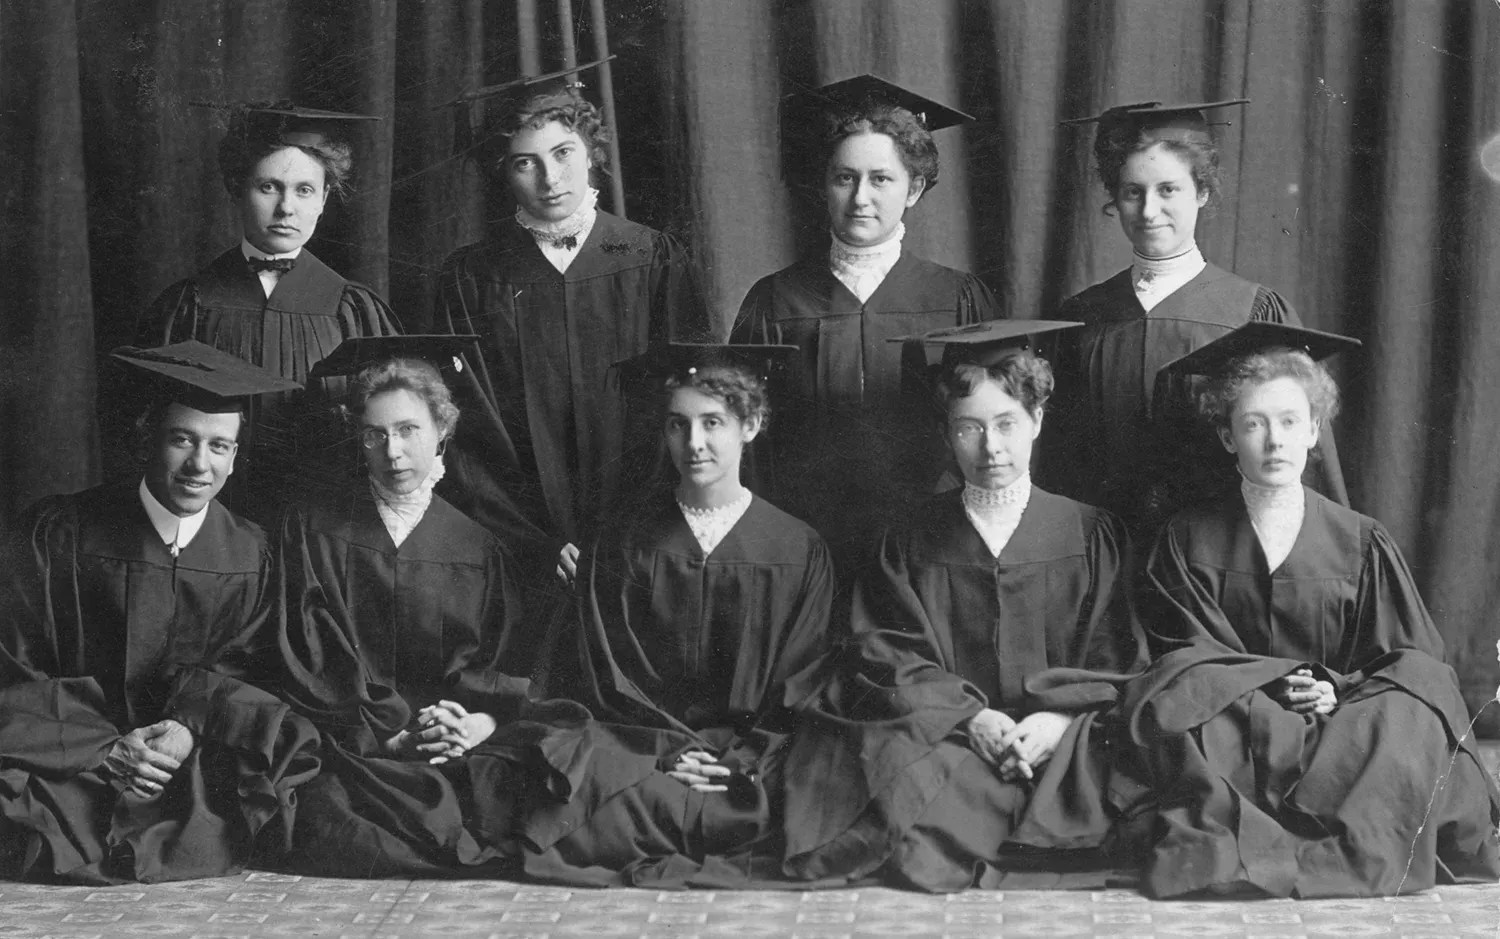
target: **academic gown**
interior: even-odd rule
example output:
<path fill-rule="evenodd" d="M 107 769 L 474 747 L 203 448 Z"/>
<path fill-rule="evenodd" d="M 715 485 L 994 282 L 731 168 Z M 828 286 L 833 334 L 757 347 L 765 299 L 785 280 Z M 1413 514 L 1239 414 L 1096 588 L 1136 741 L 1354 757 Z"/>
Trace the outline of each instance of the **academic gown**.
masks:
<path fill-rule="evenodd" d="M 445 699 L 492 716 L 502 728 L 524 708 L 535 653 L 543 638 L 528 620 L 519 600 L 513 560 L 497 537 L 437 496 L 398 549 L 386 530 L 367 486 L 343 499 L 296 510 L 284 521 L 277 563 L 281 591 L 278 636 L 261 642 L 258 654 L 279 656 L 274 672 L 279 693 L 323 731 L 323 772 L 300 791 L 291 865 L 300 872 L 345 876 L 440 876 L 499 857 L 499 842 L 478 840 L 466 825 L 474 798 L 471 756 L 434 766 L 423 760 L 386 757 L 382 744 L 403 729 L 415 730 L 418 711 Z M 479 771 L 506 779 L 509 763 Z M 489 789 L 489 798 L 509 799 L 503 785 Z M 509 819 L 509 804 L 489 813 Z"/>
<path fill-rule="evenodd" d="M 240 870 L 251 856 L 253 836 L 270 837 L 297 784 L 316 773 L 316 732 L 275 697 L 203 665 L 219 646 L 252 625 L 263 597 L 269 564 L 262 530 L 211 501 L 203 527 L 175 559 L 160 539 L 133 485 L 111 485 L 40 501 L 0 547 L 0 843 L 10 847 L 6 876 L 104 883 L 127 879 L 151 881 L 224 875 Z M 170 717 L 194 733 L 194 748 L 162 793 L 148 799 L 131 792 L 102 765 L 117 739 L 130 731 Z"/>
<path fill-rule="evenodd" d="M 874 874 L 929 892 L 959 891 L 971 886 L 1038 886 L 1103 881 L 1105 867 L 1123 858 L 1130 831 L 1149 823 L 1149 792 L 1128 760 L 1116 760 L 1118 690 L 1126 675 L 1144 668 L 1144 642 L 1131 610 L 1127 557 L 1129 541 L 1122 523 L 1107 513 L 1034 488 L 1019 525 L 996 559 L 966 515 L 958 490 L 931 497 L 911 527 L 887 531 L 880 546 L 879 567 L 867 573 L 855 590 L 848 647 L 825 661 L 813 683 L 820 686 L 801 706 L 787 766 L 787 872 L 810 880 L 855 882 Z M 985 707 L 1019 720 L 1035 711 L 1057 711 L 1074 716 L 1054 754 L 1030 782 L 1006 782 L 970 745 L 964 726 Z"/>
<path fill-rule="evenodd" d="M 251 362 L 278 375 L 306 384 L 311 369 L 347 338 L 394 335 L 401 331 L 396 317 L 386 302 L 366 286 L 344 279 L 304 247 L 291 270 L 280 276 L 269 298 L 238 245 L 217 257 L 206 269 L 165 289 L 140 319 L 137 340 L 141 345 L 156 346 L 194 339 Z M 236 471 L 221 496 L 228 506 L 263 524 L 272 524 L 291 492 L 317 486 L 321 491 L 340 492 L 347 463 L 333 444 L 350 436 L 336 422 L 331 407 L 344 395 L 345 379 L 329 379 L 306 391 L 260 396 L 252 403 Z"/>
<path fill-rule="evenodd" d="M 1286 560 L 1271 572 L 1240 495 L 1183 512 L 1164 529 L 1148 564 L 1152 606 L 1142 614 L 1157 661 L 1130 689 L 1126 700 L 1134 740 L 1147 749 L 1161 787 L 1160 838 L 1145 871 L 1144 888 L 1159 897 L 1251 886 L 1276 896 L 1388 896 L 1452 882 L 1495 881 L 1500 874 L 1495 831 L 1500 815 L 1500 797 L 1474 749 L 1467 710 L 1409 570 L 1383 525 L 1308 490 L 1304 523 Z M 1331 715 L 1300 715 L 1278 705 L 1264 689 L 1302 666 L 1334 685 L 1339 705 Z"/>
<path fill-rule="evenodd" d="M 779 880 L 780 759 L 790 721 L 784 698 L 791 679 L 824 652 L 834 580 L 826 549 L 816 532 L 758 497 L 720 543 L 706 557 L 672 498 L 667 495 L 597 541 L 581 560 L 578 628 L 558 642 L 547 693 L 576 699 L 591 713 L 597 774 L 618 763 L 645 760 L 652 770 L 630 786 L 615 784 L 588 820 L 539 845 L 524 856 L 527 875 L 548 881 L 585 885 L 747 887 Z M 698 793 L 666 774 L 689 749 L 707 750 L 734 771 L 726 793 Z M 573 733 L 563 728 L 549 744 L 556 750 Z"/>
<path fill-rule="evenodd" d="M 1057 318 L 1086 324 L 1061 336 L 1053 362 L 1056 384 L 1039 445 L 1038 482 L 1062 494 L 1110 510 L 1123 518 L 1138 541 L 1149 544 L 1162 524 L 1179 508 L 1232 492 L 1240 481 L 1232 458 L 1197 414 L 1196 393 L 1204 383 L 1201 377 L 1158 376 L 1160 368 L 1252 320 L 1301 325 L 1295 310 L 1274 291 L 1211 265 L 1147 312 L 1136 297 L 1129 268 L 1065 301 Z M 1342 504 L 1348 501 L 1331 427 L 1324 429 L 1305 478 L 1310 485 Z"/>
<path fill-rule="evenodd" d="M 634 426 L 611 385 L 610 366 L 644 351 L 649 340 L 708 341 L 712 331 L 695 270 L 684 249 L 668 235 L 602 211 L 565 273 L 556 270 L 528 232 L 512 219 L 499 223 L 488 240 L 459 250 L 448 259 L 440 276 L 436 329 L 481 336 L 484 378 L 518 455 L 518 478 L 511 486 L 513 498 L 538 526 L 577 544 L 614 500 L 620 484 L 655 456 L 656 428 Z"/>
<path fill-rule="evenodd" d="M 828 541 L 843 581 L 849 581 L 885 526 L 899 524 L 933 489 L 946 457 L 932 412 L 911 391 L 911 366 L 903 367 L 903 345 L 888 340 L 927 331 L 989 320 L 1000 316 L 993 295 L 978 277 L 933 263 L 906 251 L 864 304 L 830 271 L 826 250 L 757 281 L 744 300 L 730 341 L 744 343 L 781 343 L 799 346 L 806 386 L 793 391 L 791 400 L 772 400 L 774 433 L 757 442 L 750 485 L 817 529 Z"/>

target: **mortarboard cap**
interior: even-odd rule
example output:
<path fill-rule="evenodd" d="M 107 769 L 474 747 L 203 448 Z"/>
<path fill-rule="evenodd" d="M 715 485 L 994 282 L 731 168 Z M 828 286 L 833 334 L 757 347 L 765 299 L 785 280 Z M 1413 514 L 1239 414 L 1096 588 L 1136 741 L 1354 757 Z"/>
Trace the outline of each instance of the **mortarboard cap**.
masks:
<path fill-rule="evenodd" d="M 297 106 L 284 100 L 272 103 L 217 104 L 208 102 L 191 102 L 192 105 L 231 112 L 229 133 L 249 140 L 274 139 L 290 145 L 313 147 L 325 146 L 330 140 L 340 140 L 347 137 L 349 128 L 359 122 L 381 120 L 376 116 L 355 114 Z"/>
<path fill-rule="evenodd" d="M 1207 132 L 1209 124 L 1204 111 L 1248 104 L 1250 99 L 1238 98 L 1210 102 L 1180 103 L 1145 102 L 1112 107 L 1097 115 L 1061 121 L 1063 125 L 1099 123 L 1099 136 L 1105 137 L 1125 127 L 1144 129 L 1172 128 Z"/>
<path fill-rule="evenodd" d="M 1226 369 L 1233 360 L 1246 356 L 1279 348 L 1288 348 L 1305 352 L 1315 361 L 1327 358 L 1339 352 L 1360 348 L 1361 341 L 1346 336 L 1272 322 L 1254 321 L 1239 327 L 1190 353 L 1163 366 L 1158 373 L 1214 376 Z"/>
<path fill-rule="evenodd" d="M 900 107 L 914 114 L 930 132 L 974 121 L 971 115 L 940 103 L 876 75 L 867 73 L 828 84 L 792 97 L 807 107 L 816 107 L 825 111 L 858 111 L 872 105 L 884 105 Z"/>
<path fill-rule="evenodd" d="M 374 337 L 354 337 L 346 339 L 327 356 L 314 365 L 310 373 L 310 378 L 324 378 L 356 375 L 367 367 L 398 358 L 420 359 L 429 362 L 443 371 L 461 372 L 465 370 L 464 354 L 477 352 L 477 336 L 470 334 L 415 334 Z"/>
<path fill-rule="evenodd" d="M 582 99 L 581 89 L 586 85 L 578 77 L 581 72 L 601 66 L 615 58 L 613 54 L 602 58 L 544 74 L 523 77 L 467 92 L 447 104 L 455 109 L 455 152 L 465 152 L 481 140 L 469 105 L 482 101 L 492 118 L 485 123 L 492 128 L 508 130 L 516 115 L 524 111 L 533 111 L 570 105 Z"/>
<path fill-rule="evenodd" d="M 294 391 L 302 388 L 301 384 L 196 340 L 192 340 L 158 348 L 120 347 L 111 352 L 112 357 L 132 367 L 154 397 L 168 399 L 207 413 L 222 413 L 242 410 L 246 399 L 255 395 Z"/>
<path fill-rule="evenodd" d="M 654 342 L 641 354 L 613 365 L 622 394 L 633 397 L 650 395 L 658 392 L 669 378 L 685 378 L 700 369 L 728 366 L 746 368 L 766 380 L 773 405 L 797 376 L 801 350 L 795 345 L 719 344 L 699 344 Z"/>
<path fill-rule="evenodd" d="M 1029 348 L 1032 337 L 1081 326 L 1081 322 L 1065 321 L 1012 319 L 1001 319 L 957 327 L 949 327 L 922 334 L 895 338 L 888 341 L 925 346 L 935 344 L 944 347 L 939 367 L 946 368 L 961 364 L 993 365 L 1008 353 Z"/>

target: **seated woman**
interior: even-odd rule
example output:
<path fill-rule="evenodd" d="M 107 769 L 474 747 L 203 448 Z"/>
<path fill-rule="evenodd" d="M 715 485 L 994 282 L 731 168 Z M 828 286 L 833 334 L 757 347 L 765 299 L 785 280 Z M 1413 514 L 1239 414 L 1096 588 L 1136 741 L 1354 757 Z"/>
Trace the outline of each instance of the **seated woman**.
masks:
<path fill-rule="evenodd" d="M 1278 897 L 1385 896 L 1424 889 L 1438 882 L 1494 881 L 1500 872 L 1495 832 L 1500 800 L 1468 736 L 1469 717 L 1445 653 L 1402 556 L 1383 526 L 1302 486 L 1303 469 L 1321 430 L 1337 410 L 1337 388 L 1318 359 L 1354 343 L 1341 337 L 1267 324 L 1251 324 L 1199 350 L 1173 368 L 1212 375 L 1201 405 L 1237 462 L 1244 481 L 1232 497 L 1186 510 L 1169 521 L 1147 565 L 1152 608 L 1142 611 L 1157 662 L 1128 692 L 1133 738 L 1150 752 L 1161 798 L 1159 838 L 1145 871 L 1144 888 L 1156 897 L 1253 888 Z"/>
<path fill-rule="evenodd" d="M 494 841 L 481 844 L 465 825 L 476 773 L 487 779 L 491 766 L 476 768 L 466 755 L 521 712 L 538 635 L 526 631 L 511 553 L 505 544 L 432 491 L 445 474 L 444 452 L 459 416 L 439 369 L 417 357 L 397 357 L 364 364 L 351 383 L 348 407 L 368 469 L 368 485 L 291 512 L 282 526 L 277 565 L 282 593 L 275 682 L 281 694 L 324 733 L 323 772 L 301 790 L 292 850 L 297 870 L 342 875 L 431 875 L 485 862 L 499 853 Z"/>
<path fill-rule="evenodd" d="M 307 384 L 312 368 L 346 338 L 399 333 L 396 318 L 384 300 L 366 286 L 345 279 L 306 249 L 333 194 L 344 194 L 353 166 L 353 152 L 343 126 L 368 117 L 304 109 L 284 103 L 272 106 L 244 106 L 235 110 L 217 155 L 224 185 L 240 217 L 243 240 L 197 273 L 166 288 L 138 321 L 138 344 L 154 346 L 194 339 L 263 367 L 281 377 Z M 226 491 L 226 502 L 264 525 L 273 522 L 291 477 L 309 478 L 310 457 L 321 452 L 314 429 L 297 427 L 309 414 L 295 406 L 304 396 L 284 394 L 261 400 L 250 415 L 241 471 Z"/>
<path fill-rule="evenodd" d="M 834 584 L 828 553 L 817 533 L 746 489 L 739 478 L 742 452 L 765 427 L 770 407 L 760 365 L 777 353 L 754 347 L 659 346 L 625 366 L 622 382 L 654 393 L 677 482 L 673 490 L 651 489 L 581 555 L 578 574 L 579 616 L 557 643 L 546 690 L 587 706 L 597 744 L 653 763 L 657 770 L 603 802 L 588 820 L 525 856 L 526 873 L 565 883 L 735 886 L 779 876 L 780 755 L 789 716 L 783 704 L 789 679 L 823 653 Z M 572 732 L 563 728 L 546 747 L 557 751 Z M 618 760 L 595 753 L 598 771 Z M 537 846 L 538 816 L 532 816 L 529 840 Z"/>
<path fill-rule="evenodd" d="M 1064 871 L 1098 882 L 1130 820 L 1146 803 L 1144 788 L 1110 763 L 1113 711 L 1123 674 L 1144 666 L 1144 645 L 1131 612 L 1126 530 L 1111 514 L 1043 491 L 1030 483 L 1030 458 L 1053 382 L 1048 362 L 1024 348 L 1025 333 L 1074 324 L 1002 321 L 949 347 L 936 391 L 948 444 L 966 485 L 931 498 L 909 525 L 885 532 L 876 567 L 855 588 L 849 644 L 820 689 L 802 707 L 787 768 L 787 872 L 809 880 L 857 880 L 871 874 L 931 892 L 1013 883 L 1016 869 L 1046 870 L 1030 881 L 1056 884 Z"/>

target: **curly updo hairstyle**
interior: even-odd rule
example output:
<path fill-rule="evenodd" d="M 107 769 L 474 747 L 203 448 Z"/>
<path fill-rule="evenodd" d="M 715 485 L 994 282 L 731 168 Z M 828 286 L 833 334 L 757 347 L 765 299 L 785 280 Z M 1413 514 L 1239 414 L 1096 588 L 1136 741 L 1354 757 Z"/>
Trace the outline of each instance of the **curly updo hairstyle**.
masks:
<path fill-rule="evenodd" d="M 1226 429 L 1230 427 L 1236 405 L 1247 389 L 1280 378 L 1290 378 L 1298 382 L 1308 397 L 1312 420 L 1322 427 L 1337 415 L 1340 403 L 1338 387 L 1326 368 L 1303 351 L 1289 348 L 1274 348 L 1263 352 L 1237 358 L 1206 384 L 1199 397 L 1199 414 L 1216 429 Z"/>
<path fill-rule="evenodd" d="M 440 440 L 445 440 L 451 436 L 460 416 L 460 410 L 453 402 L 451 393 L 436 367 L 423 359 L 395 358 L 365 368 L 351 381 L 349 389 L 349 402 L 344 409 L 345 418 L 355 424 L 362 415 L 370 398 L 382 393 L 397 390 L 406 390 L 421 399 L 426 405 L 438 430 Z"/>
<path fill-rule="evenodd" d="M 934 389 L 934 402 L 942 422 L 946 423 L 952 402 L 973 394 L 986 380 L 995 382 L 1010 396 L 1018 401 L 1034 419 L 1039 417 L 1054 388 L 1054 379 L 1050 363 L 1030 350 L 1016 350 L 1007 354 L 991 365 L 960 364 L 944 369 Z"/>
<path fill-rule="evenodd" d="M 818 140 L 814 163 L 806 168 L 807 182 L 821 191 L 825 174 L 836 149 L 846 138 L 865 133 L 883 134 L 892 140 L 903 165 L 913 180 L 924 179 L 924 194 L 934 188 L 939 181 L 940 165 L 939 152 L 930 132 L 910 110 L 883 102 L 868 102 L 858 106 L 830 111 L 825 114 L 822 132 Z"/>
<path fill-rule="evenodd" d="M 771 412 L 765 379 L 751 369 L 735 364 L 714 364 L 694 369 L 685 375 L 673 375 L 665 379 L 663 386 L 663 398 L 680 388 L 690 388 L 723 401 L 730 412 L 743 424 L 755 419 L 759 421 L 759 429 L 763 433 L 769 422 Z"/>
<path fill-rule="evenodd" d="M 240 108 L 231 117 L 228 130 L 218 147 L 218 162 L 224 185 L 231 197 L 237 200 L 243 196 L 252 170 L 264 158 L 283 149 L 292 148 L 298 149 L 319 163 L 325 172 L 325 188 L 329 194 L 341 197 L 347 194 L 352 177 L 353 151 L 347 141 L 325 135 L 321 144 L 311 145 L 302 139 L 295 143 L 288 141 L 286 123 L 280 116 L 260 114 Z M 289 102 L 279 102 L 276 107 L 291 107 Z"/>
<path fill-rule="evenodd" d="M 554 120 L 581 137 L 595 171 L 609 170 L 609 143 L 612 136 L 597 107 L 577 94 L 549 91 L 497 105 L 494 116 L 488 120 L 483 140 L 476 154 L 485 173 L 493 178 L 503 180 L 505 176 L 505 160 L 509 153 L 511 139 L 524 129 L 541 129 Z"/>
<path fill-rule="evenodd" d="M 1210 213 L 1220 202 L 1219 149 L 1208 128 L 1184 127 L 1167 119 L 1153 120 L 1147 115 L 1102 121 L 1094 143 L 1094 152 L 1098 174 L 1109 197 L 1103 208 L 1105 214 L 1114 214 L 1124 166 L 1130 156 L 1160 144 L 1187 164 L 1198 194 L 1206 195 L 1205 210 Z"/>

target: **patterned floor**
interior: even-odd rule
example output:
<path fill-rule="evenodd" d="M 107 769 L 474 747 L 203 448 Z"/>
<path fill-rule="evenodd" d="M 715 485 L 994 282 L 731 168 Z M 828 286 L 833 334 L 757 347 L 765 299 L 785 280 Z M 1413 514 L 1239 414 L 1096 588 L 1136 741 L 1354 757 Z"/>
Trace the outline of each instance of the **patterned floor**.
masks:
<path fill-rule="evenodd" d="M 0 937 L 72 939 L 153 936 L 192 939 L 299 937 L 306 939 L 395 939 L 399 937 L 450 937 L 454 939 L 572 939 L 576 937 L 803 937 L 809 939 L 872 937 L 1259 937 L 1384 936 L 1397 937 L 1500 936 L 1500 886 L 1442 888 L 1422 895 L 1391 900 L 1321 901 L 1150 902 L 1130 890 L 982 892 L 938 898 L 878 888 L 817 893 L 659 892 L 634 890 L 586 891 L 536 887 L 497 881 L 353 881 L 252 873 L 235 877 L 142 887 L 86 888 L 0 884 Z"/>

